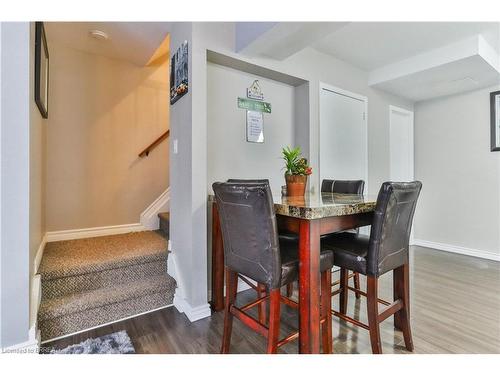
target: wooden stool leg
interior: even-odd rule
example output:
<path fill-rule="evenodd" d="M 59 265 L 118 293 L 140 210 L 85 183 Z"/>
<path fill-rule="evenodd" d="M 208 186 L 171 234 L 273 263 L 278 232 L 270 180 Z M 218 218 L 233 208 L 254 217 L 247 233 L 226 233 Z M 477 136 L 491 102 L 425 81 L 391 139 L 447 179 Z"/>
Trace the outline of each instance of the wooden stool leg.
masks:
<path fill-rule="evenodd" d="M 289 298 L 291 297 L 293 293 L 293 289 L 294 287 L 293 283 L 289 283 L 291 284 L 288 284 L 286 288 L 287 288 L 287 297 Z"/>
<path fill-rule="evenodd" d="M 277 354 L 277 344 L 279 340 L 280 318 L 280 289 L 278 288 L 270 291 L 270 303 L 269 326 L 268 336 L 267 353 L 270 354 Z"/>
<path fill-rule="evenodd" d="M 258 309 L 258 318 L 260 323 L 264 325 L 266 325 L 266 320 L 267 322 L 266 315 L 266 309 L 267 305 L 266 301 L 264 301 L 259 304 Z M 263 298 L 266 294 L 266 288 L 264 284 L 258 283 L 257 287 L 258 289 L 258 293 L 257 291 L 258 298 Z"/>
<path fill-rule="evenodd" d="M 236 298 L 237 288 L 237 273 L 225 267 L 226 279 L 226 288 L 225 305 L 223 337 L 222 341 L 221 354 L 225 354 L 229 353 L 230 342 L 232 330 L 233 316 L 230 310 L 231 307 L 234 303 Z"/>
<path fill-rule="evenodd" d="M 354 272 L 354 278 L 353 276 L 354 281 L 354 285 L 355 289 L 360 289 L 360 277 L 358 272 Z M 361 293 L 355 292 L 355 295 L 356 299 L 360 299 L 361 295 L 359 294 Z"/>
<path fill-rule="evenodd" d="M 380 336 L 380 331 L 378 319 L 378 278 L 373 276 L 367 276 L 367 313 L 368 317 L 370 338 L 372 349 L 373 354 L 382 354 L 382 348 Z"/>
<path fill-rule="evenodd" d="M 347 310 L 348 296 L 348 270 L 341 267 L 340 272 L 340 291 L 339 302 L 340 306 L 339 309 L 341 313 L 345 315 Z"/>
<path fill-rule="evenodd" d="M 410 321 L 410 307 L 409 284 L 409 265 L 407 263 L 393 271 L 394 289 L 393 291 L 394 295 L 394 300 L 401 299 L 403 302 L 403 308 L 394 314 L 394 323 L 395 327 L 402 330 L 407 351 L 413 351 L 414 348 L 412 340 Z"/>
<path fill-rule="evenodd" d="M 331 301 L 331 270 L 326 270 L 321 275 L 321 318 L 326 318 L 325 322 L 322 325 L 321 330 L 322 334 L 322 338 L 323 354 L 329 354 L 333 353 L 333 346 L 332 342 L 333 338 L 332 333 L 332 324 Z"/>
<path fill-rule="evenodd" d="M 395 301 L 401 297 L 400 293 L 399 295 L 400 290 L 399 281 L 400 276 L 398 270 L 399 269 L 394 269 L 393 272 L 393 300 Z M 402 330 L 401 314 L 398 312 L 396 312 L 393 317 L 394 321 L 394 328 L 398 330 Z"/>

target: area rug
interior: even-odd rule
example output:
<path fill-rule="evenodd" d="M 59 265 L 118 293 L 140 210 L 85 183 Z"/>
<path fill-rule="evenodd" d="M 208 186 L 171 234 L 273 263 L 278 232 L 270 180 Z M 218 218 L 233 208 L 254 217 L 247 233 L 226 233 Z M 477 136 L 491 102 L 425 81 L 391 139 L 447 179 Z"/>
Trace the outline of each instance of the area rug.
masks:
<path fill-rule="evenodd" d="M 88 339 L 78 344 L 72 345 L 60 350 L 52 350 L 49 354 L 134 354 L 135 350 L 130 338 L 126 332 L 127 331 L 121 331 L 99 337 Z"/>

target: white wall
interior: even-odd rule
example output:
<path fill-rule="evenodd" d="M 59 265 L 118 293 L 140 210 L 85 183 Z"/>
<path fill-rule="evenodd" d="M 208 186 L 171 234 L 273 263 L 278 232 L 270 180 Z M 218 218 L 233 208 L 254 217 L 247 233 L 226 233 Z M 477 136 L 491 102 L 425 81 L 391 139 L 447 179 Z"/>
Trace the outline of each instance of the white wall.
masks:
<path fill-rule="evenodd" d="M 32 99 L 29 95 L 30 41 L 30 23 L 22 23 L 1 23 L 1 48 L 0 52 L 1 66 L 1 142 L 1 158 L 0 173 L 2 177 L 1 184 L 1 242 L 0 246 L 1 288 L 0 294 L 1 302 L 1 338 L 2 346 L 7 347 L 28 341 L 29 323 L 29 206 L 30 201 L 29 178 L 30 103 Z"/>
<path fill-rule="evenodd" d="M 490 152 L 490 116 L 489 93 L 500 88 L 498 86 L 476 91 L 418 103 L 415 106 L 415 178 L 422 181 L 423 186 L 414 221 L 414 235 L 416 240 L 422 240 L 443 245 L 451 250 L 467 252 L 489 258 L 500 260 L 500 152 Z"/>
<path fill-rule="evenodd" d="M 294 87 L 275 81 L 246 73 L 216 64 L 209 63 L 207 67 L 207 127 L 208 131 L 207 138 L 208 149 L 207 158 L 208 171 L 207 182 L 207 191 L 212 192 L 211 184 L 216 181 L 224 181 L 229 178 L 269 178 L 273 192 L 280 192 L 280 186 L 284 184 L 283 160 L 281 158 L 281 148 L 288 145 L 294 146 Z M 250 143 L 246 141 L 246 111 L 237 107 L 236 97 L 246 97 L 246 90 L 257 78 L 264 95 L 264 100 L 272 104 L 272 113 L 264 113 L 264 143 Z"/>

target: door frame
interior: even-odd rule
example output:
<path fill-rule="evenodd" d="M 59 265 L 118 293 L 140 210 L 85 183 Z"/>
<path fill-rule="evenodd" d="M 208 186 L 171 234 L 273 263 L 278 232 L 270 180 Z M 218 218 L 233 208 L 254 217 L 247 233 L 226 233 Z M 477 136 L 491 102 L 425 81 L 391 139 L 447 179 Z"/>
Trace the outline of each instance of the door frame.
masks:
<path fill-rule="evenodd" d="M 366 136 L 365 139 L 366 156 L 365 165 L 365 194 L 368 195 L 369 193 L 369 187 L 368 178 L 369 168 L 368 163 L 369 159 L 368 152 L 369 152 L 368 145 L 368 97 L 331 85 L 320 81 L 319 86 L 319 93 L 318 104 L 319 110 L 318 115 L 318 164 L 319 172 L 321 169 L 321 96 L 322 90 L 330 91 L 331 92 L 358 100 L 364 103 L 364 124 Z M 321 184 L 321 173 L 318 173 L 318 179 L 320 180 L 318 185 L 320 190 Z"/>
<path fill-rule="evenodd" d="M 409 115 L 410 119 L 409 140 L 410 138 L 410 179 L 414 181 L 415 175 L 414 173 L 415 169 L 414 144 L 414 112 L 409 110 L 398 107 L 393 105 L 389 105 L 389 168 L 390 172 L 389 176 L 391 181 L 393 180 L 392 161 L 392 150 L 393 152 L 391 141 L 392 137 L 393 125 L 392 113 L 399 113 L 405 115 Z"/>
<path fill-rule="evenodd" d="M 389 176 L 391 181 L 393 180 L 393 173 L 391 165 L 392 163 L 392 154 L 391 133 L 393 128 L 392 115 L 394 113 L 398 113 L 410 116 L 410 146 L 410 181 L 415 179 L 414 169 L 415 171 L 414 142 L 414 111 L 410 111 L 396 106 L 390 105 L 389 108 L 389 168 L 390 172 Z M 414 242 L 414 231 L 412 226 L 412 228 L 409 241 L 412 246 Z"/>

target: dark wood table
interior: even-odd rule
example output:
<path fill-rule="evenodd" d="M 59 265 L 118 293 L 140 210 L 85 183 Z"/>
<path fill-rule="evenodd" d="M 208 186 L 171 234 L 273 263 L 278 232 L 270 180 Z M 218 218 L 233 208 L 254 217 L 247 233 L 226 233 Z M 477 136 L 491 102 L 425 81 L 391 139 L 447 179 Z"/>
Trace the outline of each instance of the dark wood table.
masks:
<path fill-rule="evenodd" d="M 320 239 L 321 235 L 355 228 L 371 224 L 376 201 L 375 197 L 365 197 L 357 195 L 326 193 L 316 194 L 306 193 L 305 197 L 288 197 L 274 196 L 274 204 L 279 230 L 298 233 L 299 239 L 299 353 L 320 353 L 320 274 L 319 267 Z M 214 311 L 221 311 L 224 307 L 224 265 L 223 244 L 218 215 L 217 206 L 213 200 L 212 215 L 212 297 L 211 306 Z"/>

